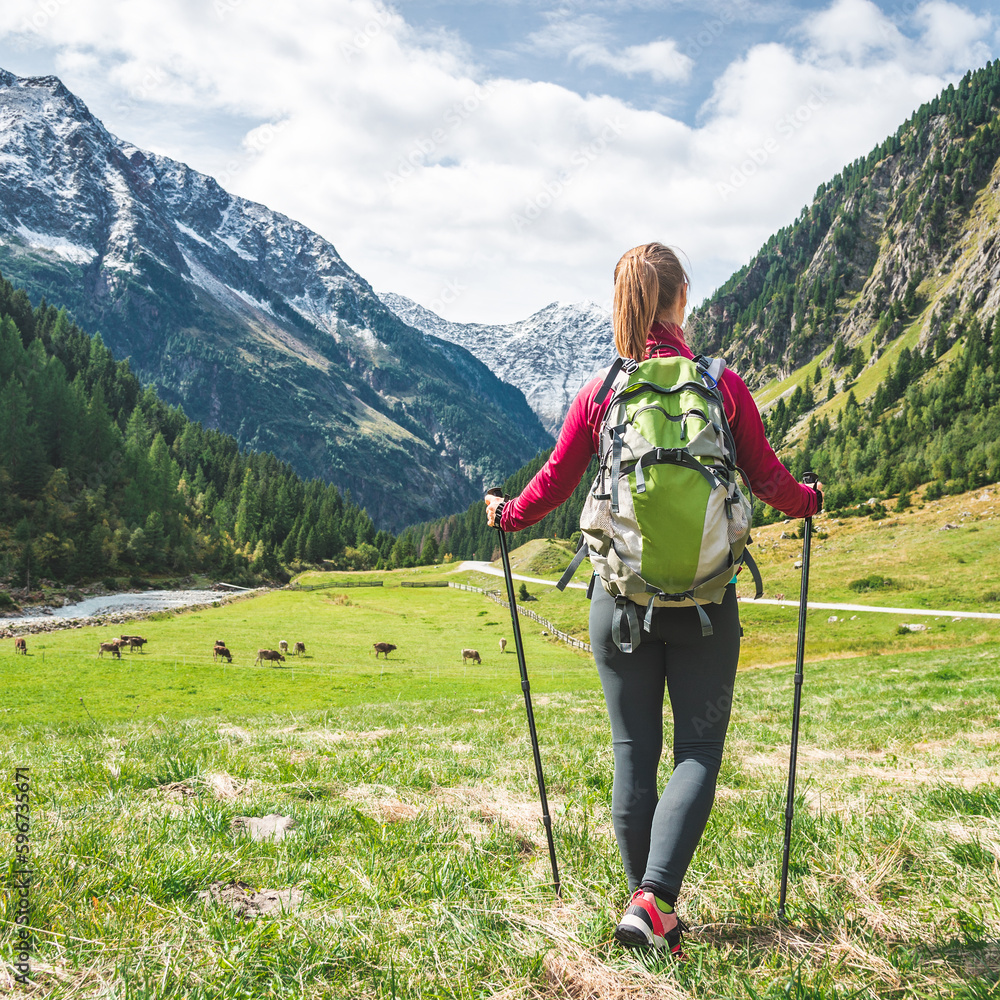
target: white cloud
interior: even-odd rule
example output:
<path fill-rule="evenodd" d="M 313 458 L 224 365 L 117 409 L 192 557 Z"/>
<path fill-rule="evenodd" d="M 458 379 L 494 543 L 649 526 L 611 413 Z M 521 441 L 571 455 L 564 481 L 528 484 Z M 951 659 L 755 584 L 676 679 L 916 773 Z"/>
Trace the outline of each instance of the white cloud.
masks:
<path fill-rule="evenodd" d="M 918 8 L 914 18 L 915 23 L 922 29 L 927 68 L 935 72 L 946 72 L 955 65 L 978 66 L 990 59 L 990 48 L 984 40 L 988 35 L 993 21 L 988 15 L 976 16 L 966 9 L 945 0 L 930 0 Z"/>
<path fill-rule="evenodd" d="M 629 46 L 616 53 L 601 45 L 589 43 L 571 50 L 570 57 L 584 66 L 599 65 L 631 78 L 640 74 L 647 74 L 656 82 L 682 82 L 689 78 L 694 62 L 689 56 L 680 53 L 675 41 L 671 39 L 662 39 L 642 45 Z"/>
<path fill-rule="evenodd" d="M 452 35 L 418 35 L 399 14 L 371 0 L 155 0 L 50 0 L 51 16 L 34 0 L 6 0 L 0 9 L 0 32 L 56 50 L 62 78 L 116 134 L 217 176 L 229 189 L 297 218 L 331 240 L 349 264 L 375 285 L 432 304 L 454 320 L 514 320 L 553 300 L 608 299 L 614 263 L 625 248 L 657 238 L 681 247 L 691 257 L 697 299 L 745 261 L 773 231 L 793 218 L 818 185 L 892 132 L 917 105 L 983 58 L 992 25 L 943 0 L 923 3 L 910 23 L 896 26 L 865 0 L 837 0 L 823 11 L 807 16 L 790 42 L 754 46 L 721 73 L 694 127 L 608 96 L 579 94 L 551 83 L 485 77 L 468 49 Z M 537 51 L 626 60 L 617 71 L 651 74 L 670 64 L 673 43 L 666 39 L 612 53 L 603 21 L 576 18 L 562 39 L 553 34 L 533 40 Z"/>
<path fill-rule="evenodd" d="M 523 46 L 525 50 L 552 58 L 564 58 L 583 67 L 599 66 L 630 78 L 639 75 L 649 75 L 654 82 L 683 82 L 689 78 L 694 62 L 690 56 L 682 53 L 674 39 L 665 38 L 614 50 L 607 45 L 607 38 L 614 33 L 607 19 L 593 14 L 576 15 L 572 10 L 565 9 L 549 13 L 546 26 L 531 34 Z"/>

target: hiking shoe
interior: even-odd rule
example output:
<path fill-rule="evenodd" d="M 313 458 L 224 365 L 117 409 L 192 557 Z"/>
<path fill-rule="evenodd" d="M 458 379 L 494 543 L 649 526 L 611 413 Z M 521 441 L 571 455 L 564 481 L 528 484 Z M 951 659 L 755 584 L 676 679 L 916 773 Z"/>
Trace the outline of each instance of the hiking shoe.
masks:
<path fill-rule="evenodd" d="M 660 910 L 652 893 L 638 889 L 632 896 L 624 914 L 615 929 L 614 936 L 619 943 L 631 947 L 650 947 L 660 951 L 668 950 L 673 957 L 679 960 L 687 960 L 681 945 L 681 933 L 688 929 L 675 912 L 665 913 Z"/>

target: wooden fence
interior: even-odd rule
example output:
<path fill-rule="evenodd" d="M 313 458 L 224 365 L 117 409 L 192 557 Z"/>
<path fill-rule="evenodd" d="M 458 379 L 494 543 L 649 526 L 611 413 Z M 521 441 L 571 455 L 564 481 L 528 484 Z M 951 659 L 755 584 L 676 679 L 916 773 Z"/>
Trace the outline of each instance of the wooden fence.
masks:
<path fill-rule="evenodd" d="M 297 584 L 290 585 L 290 589 L 310 591 L 317 589 L 371 587 L 383 587 L 383 581 L 379 580 L 377 581 L 359 581 L 339 582 L 323 583 L 311 585 Z"/>
<path fill-rule="evenodd" d="M 529 618 L 545 627 L 551 634 L 572 647 L 591 652 L 591 645 L 564 632 L 532 610 L 517 605 L 517 612 L 521 615 Z M 480 593 L 504 608 L 509 610 L 509 604 L 497 590 L 489 590 L 465 584 L 452 582 L 448 584 L 451 588 Z"/>
<path fill-rule="evenodd" d="M 450 586 L 448 581 L 401 581 L 400 586 L 408 588 L 417 588 L 434 587 L 441 588 Z"/>

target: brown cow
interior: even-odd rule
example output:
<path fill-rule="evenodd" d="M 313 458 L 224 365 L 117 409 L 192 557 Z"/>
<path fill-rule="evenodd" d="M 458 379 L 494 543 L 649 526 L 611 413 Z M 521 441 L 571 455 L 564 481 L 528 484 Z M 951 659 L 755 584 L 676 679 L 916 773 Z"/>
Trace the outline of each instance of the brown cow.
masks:
<path fill-rule="evenodd" d="M 232 657 L 231 653 L 225 645 L 215 645 L 213 652 L 213 659 L 224 658 L 230 663 L 232 663 Z"/>
<path fill-rule="evenodd" d="M 26 640 L 22 637 L 20 637 L 15 640 L 15 653 L 27 654 Z"/>
<path fill-rule="evenodd" d="M 100 643 L 99 650 L 99 657 L 103 657 L 104 652 L 110 652 L 116 658 L 120 659 L 120 644 L 116 641 L 111 641 L 113 642 Z"/>
<path fill-rule="evenodd" d="M 477 650 L 467 648 L 462 650 L 463 665 L 466 663 L 467 659 L 471 659 L 476 663 L 481 665 L 481 660 L 480 655 Z"/>
<path fill-rule="evenodd" d="M 386 659 L 388 658 L 388 653 L 398 648 L 395 645 L 384 642 L 377 642 L 373 644 L 373 647 L 377 658 L 380 653 L 384 654 Z"/>
<path fill-rule="evenodd" d="M 297 655 L 301 654 L 305 654 L 306 650 L 305 644 L 300 641 L 296 641 L 294 647 L 294 654 Z"/>
<path fill-rule="evenodd" d="M 285 662 L 285 657 L 279 651 L 275 650 L 259 649 L 255 665 L 259 662 L 262 666 L 264 661 L 277 662 Z"/>
<path fill-rule="evenodd" d="M 507 642 L 506 638 L 499 638 L 499 646 L 501 654 L 505 653 L 505 650 Z"/>
<path fill-rule="evenodd" d="M 118 640 L 114 640 L 121 646 L 128 645 L 130 652 L 135 648 L 139 648 L 142 652 L 142 646 L 149 641 L 140 636 L 132 635 L 121 635 Z"/>

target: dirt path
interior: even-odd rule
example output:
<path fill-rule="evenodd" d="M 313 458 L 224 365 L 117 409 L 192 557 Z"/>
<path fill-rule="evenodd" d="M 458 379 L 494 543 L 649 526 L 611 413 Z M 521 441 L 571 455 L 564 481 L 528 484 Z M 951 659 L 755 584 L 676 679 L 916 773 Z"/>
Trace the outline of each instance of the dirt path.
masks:
<path fill-rule="evenodd" d="M 808 608 L 818 610 L 832 610 L 946 617 L 956 618 L 1000 620 L 1000 613 L 992 613 L 954 610 L 950 609 L 932 609 L 870 606 L 854 604 L 817 602 L 808 601 Z M 459 565 L 458 570 L 475 571 L 494 576 L 503 577 L 503 571 L 484 561 L 464 561 Z M 798 609 L 798 600 L 788 600 L 740 598 L 743 603 L 763 605 L 776 605 Z M 554 581 L 520 575 L 515 573 L 511 575 L 516 580 L 551 586 L 555 585 Z M 567 585 L 577 589 L 586 589 L 586 584 L 572 582 Z"/>

